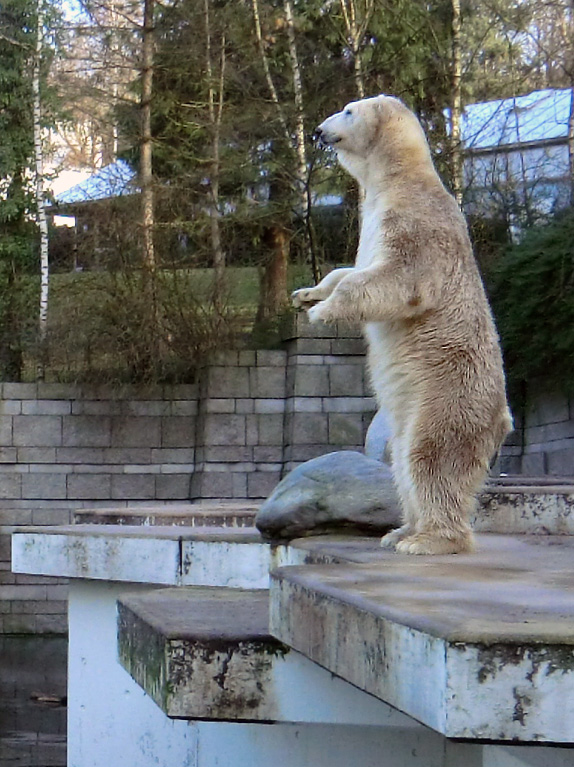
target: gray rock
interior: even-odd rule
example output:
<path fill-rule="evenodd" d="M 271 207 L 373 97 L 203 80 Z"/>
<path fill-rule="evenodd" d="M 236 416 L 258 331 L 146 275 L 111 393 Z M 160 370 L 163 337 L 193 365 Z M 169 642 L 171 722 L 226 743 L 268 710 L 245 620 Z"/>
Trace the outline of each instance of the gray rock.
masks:
<path fill-rule="evenodd" d="M 375 413 L 367 432 L 365 443 L 365 455 L 373 459 L 390 464 L 390 452 L 389 443 L 391 431 L 388 417 L 384 410 L 380 410 Z"/>
<path fill-rule="evenodd" d="M 388 466 L 354 451 L 340 451 L 315 458 L 297 467 L 284 478 L 261 507 L 256 518 L 256 525 L 264 537 L 270 539 L 300 537 L 309 534 L 329 533 L 342 528 L 352 528 L 380 533 L 400 524 L 400 512 L 398 499 Z"/>

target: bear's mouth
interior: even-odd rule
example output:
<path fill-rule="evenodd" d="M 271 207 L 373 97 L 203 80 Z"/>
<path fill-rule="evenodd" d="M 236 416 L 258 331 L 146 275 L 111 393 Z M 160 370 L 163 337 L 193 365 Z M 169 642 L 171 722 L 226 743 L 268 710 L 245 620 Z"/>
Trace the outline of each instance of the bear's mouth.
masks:
<path fill-rule="evenodd" d="M 335 134 L 331 134 L 320 128 L 318 128 L 315 133 L 315 138 L 321 148 L 330 148 L 337 144 L 341 141 L 341 138 Z"/>

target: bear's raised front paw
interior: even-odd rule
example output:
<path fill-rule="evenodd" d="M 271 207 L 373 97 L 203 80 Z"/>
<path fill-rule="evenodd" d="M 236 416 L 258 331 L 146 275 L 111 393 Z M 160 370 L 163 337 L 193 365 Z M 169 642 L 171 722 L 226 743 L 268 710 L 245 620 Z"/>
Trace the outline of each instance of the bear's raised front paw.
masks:
<path fill-rule="evenodd" d="M 396 544 L 396 552 L 401 553 L 419 555 L 439 555 L 463 553 L 472 551 L 473 547 L 473 539 L 472 535 L 461 536 L 453 539 L 421 533 L 405 537 Z"/>
<path fill-rule="evenodd" d="M 292 293 L 291 298 L 294 308 L 308 308 L 317 303 L 321 299 L 316 294 L 316 288 L 303 288 L 297 290 Z"/>

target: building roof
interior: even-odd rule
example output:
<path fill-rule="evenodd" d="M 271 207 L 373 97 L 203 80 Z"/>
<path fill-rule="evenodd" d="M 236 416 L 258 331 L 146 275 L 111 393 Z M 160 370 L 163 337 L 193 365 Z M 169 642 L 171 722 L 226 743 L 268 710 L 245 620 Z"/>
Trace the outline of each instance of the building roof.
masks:
<path fill-rule="evenodd" d="M 70 204 L 86 202 L 133 194 L 139 191 L 136 185 L 136 175 L 132 168 L 124 161 L 119 160 L 101 169 L 84 181 L 56 195 L 55 200 L 56 204 Z"/>
<path fill-rule="evenodd" d="M 501 146 L 534 142 L 543 142 L 555 139 L 567 139 L 573 89 L 541 89 L 523 96 L 480 103 L 470 104 L 465 107 L 461 129 L 463 143 L 468 150 L 486 150 Z"/>

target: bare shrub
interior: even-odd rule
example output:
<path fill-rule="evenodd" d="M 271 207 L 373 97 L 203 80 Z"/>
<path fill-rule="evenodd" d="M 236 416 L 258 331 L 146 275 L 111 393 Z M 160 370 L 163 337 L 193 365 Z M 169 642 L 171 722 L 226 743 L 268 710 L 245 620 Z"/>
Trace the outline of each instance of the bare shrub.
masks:
<path fill-rule="evenodd" d="M 51 377 L 68 381 L 84 380 L 113 383 L 190 382 L 195 379 L 197 371 L 214 349 L 234 346 L 237 329 L 236 320 L 228 308 L 216 310 L 209 296 L 199 297 L 193 287 L 193 271 L 183 270 L 147 274 L 141 271 L 117 273 L 91 273 L 70 279 L 59 287 L 58 311 L 53 313 L 49 331 L 49 356 Z"/>

